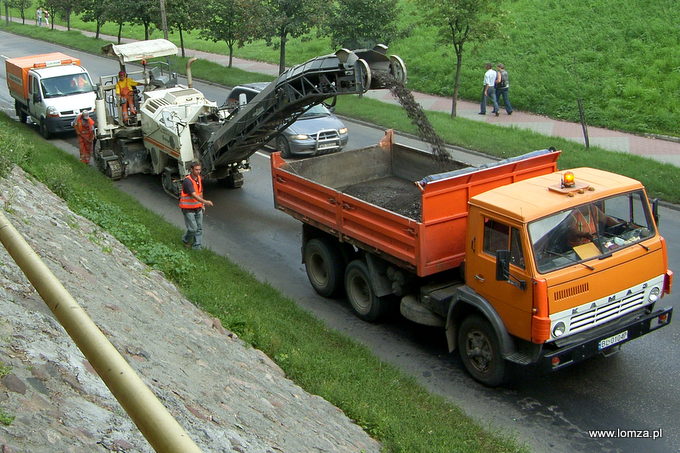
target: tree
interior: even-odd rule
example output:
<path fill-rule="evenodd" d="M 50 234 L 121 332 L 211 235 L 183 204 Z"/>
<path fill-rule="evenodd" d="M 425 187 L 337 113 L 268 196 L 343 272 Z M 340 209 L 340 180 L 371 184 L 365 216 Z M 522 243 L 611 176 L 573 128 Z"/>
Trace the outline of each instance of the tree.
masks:
<path fill-rule="evenodd" d="M 156 19 L 160 17 L 160 5 L 158 0 L 137 0 L 135 1 L 128 1 L 128 8 L 127 10 L 128 18 L 125 20 L 134 23 L 144 25 L 145 41 L 150 38 L 152 27 Z"/>
<path fill-rule="evenodd" d="M 22 20 L 22 24 L 25 24 L 25 14 L 26 10 L 32 6 L 32 0 L 11 0 L 5 3 L 10 5 L 8 7 L 17 8 L 20 12 L 20 16 Z"/>
<path fill-rule="evenodd" d="M 167 24 L 169 29 L 175 29 L 179 32 L 180 40 L 180 44 L 182 57 L 186 56 L 185 55 L 184 39 L 183 32 L 198 28 L 199 24 L 203 25 L 205 21 L 201 6 L 204 2 L 188 0 L 167 0 L 166 6 L 167 12 Z M 158 28 L 162 28 L 161 24 L 157 24 Z"/>
<path fill-rule="evenodd" d="M 96 32 L 95 37 L 97 40 L 100 36 L 101 28 L 108 19 L 107 18 L 110 9 L 117 7 L 117 2 L 114 7 L 112 0 L 80 0 L 75 11 L 77 13 L 81 13 L 82 20 L 89 22 L 95 21 L 96 25 Z"/>
<path fill-rule="evenodd" d="M 333 48 L 343 47 L 351 49 L 364 48 L 372 48 L 377 44 L 384 44 L 389 45 L 393 40 L 406 36 L 406 32 L 398 29 L 396 24 L 401 12 L 397 0 L 338 0 L 333 5 L 323 28 L 325 34 L 330 37 Z M 349 10 L 353 14 L 347 14 Z"/>
<path fill-rule="evenodd" d="M 242 45 L 253 37 L 255 33 L 255 29 L 253 25 L 255 22 L 252 18 L 258 15 L 257 11 L 261 11 L 259 3 L 251 0 L 212 0 L 203 8 L 203 14 L 202 29 L 200 33 L 202 38 L 213 40 L 214 42 L 223 41 L 227 44 L 229 51 L 229 62 L 228 66 L 232 68 L 233 52 L 235 45 Z"/>
<path fill-rule="evenodd" d="M 279 49 L 279 73 L 284 72 L 286 67 L 286 44 L 288 39 L 302 36 L 310 32 L 313 27 L 322 24 L 324 20 L 324 13 L 328 7 L 328 3 L 323 0 L 261 0 L 262 14 L 252 19 L 258 23 L 258 37 L 264 39 L 268 45 Z"/>
<path fill-rule="evenodd" d="M 460 77 L 464 48 L 465 44 L 473 42 L 481 42 L 492 37 L 497 37 L 500 33 L 503 17 L 505 13 L 499 6 L 498 1 L 492 0 L 415 0 L 420 4 L 422 13 L 426 23 L 435 27 L 439 30 L 440 39 L 444 44 L 453 46 L 456 56 L 456 66 L 454 78 L 453 94 L 451 116 L 456 117 L 457 98 L 460 84 Z"/>

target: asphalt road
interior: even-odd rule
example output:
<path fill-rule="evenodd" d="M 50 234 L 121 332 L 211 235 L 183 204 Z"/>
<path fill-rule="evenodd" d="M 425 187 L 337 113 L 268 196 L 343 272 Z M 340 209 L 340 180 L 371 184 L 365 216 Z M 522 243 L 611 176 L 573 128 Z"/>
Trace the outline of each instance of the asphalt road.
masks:
<path fill-rule="evenodd" d="M 364 343 L 380 357 L 414 376 L 428 389 L 454 402 L 485 425 L 513 434 L 536 452 L 661 452 L 680 451 L 680 425 L 677 414 L 680 409 L 679 358 L 680 320 L 655 333 L 629 343 L 616 356 L 591 360 L 554 374 L 540 374 L 531 369 L 517 369 L 509 385 L 501 389 L 488 389 L 474 382 L 464 371 L 461 362 L 447 354 L 443 333 L 439 330 L 421 327 L 399 318 L 377 325 L 365 323 L 354 317 L 346 301 L 321 299 L 309 286 L 300 258 L 300 223 L 273 208 L 268 153 L 259 151 L 251 160 L 252 171 L 246 174 L 244 188 L 229 191 L 213 183 L 206 184 L 206 196 L 215 202 L 215 207 L 208 210 L 205 221 L 206 246 L 238 263 L 258 278 L 277 288 L 332 327 Z M 0 32 L 0 55 L 15 56 L 59 50 L 78 56 L 94 77 L 118 71 L 115 61 Z M 181 228 L 183 222 L 175 201 L 163 194 L 158 177 L 140 175 L 118 182 L 118 187 L 135 196 L 145 205 Z M 668 241 L 671 268 L 680 270 L 680 211 L 661 208 L 661 230 Z M 348 121 L 351 148 L 374 144 L 384 132 Z M 630 433 L 611 439 L 592 439 L 588 430 L 650 430 L 663 430 L 661 439 L 632 439 Z M 223 100 L 228 92 L 223 88 L 196 82 L 195 86 L 212 99 Z M 5 80 L 0 80 L 0 108 L 11 115 L 13 111 Z M 75 138 L 67 136 L 53 139 L 54 144 L 76 155 Z M 662 300 L 664 305 L 675 305 L 680 297 L 677 293 Z M 463 160 L 479 164 L 479 156 L 458 156 Z"/>

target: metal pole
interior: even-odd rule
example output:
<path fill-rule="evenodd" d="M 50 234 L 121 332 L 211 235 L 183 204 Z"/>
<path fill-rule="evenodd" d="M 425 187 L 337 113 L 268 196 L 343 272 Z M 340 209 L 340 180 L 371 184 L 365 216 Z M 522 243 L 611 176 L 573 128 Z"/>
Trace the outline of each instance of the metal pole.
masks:
<path fill-rule="evenodd" d="M 578 98 L 577 101 L 579 112 L 580 121 L 581 123 L 584 136 L 585 145 L 586 149 L 589 149 L 589 139 L 587 127 L 584 110 L 582 99 Z"/>
<path fill-rule="evenodd" d="M 9 222 L 2 212 L 0 212 L 0 240 L 9 253 L 73 340 L 156 452 L 169 453 L 202 453 L 198 447 L 99 329 L 27 243 L 20 234 Z"/>

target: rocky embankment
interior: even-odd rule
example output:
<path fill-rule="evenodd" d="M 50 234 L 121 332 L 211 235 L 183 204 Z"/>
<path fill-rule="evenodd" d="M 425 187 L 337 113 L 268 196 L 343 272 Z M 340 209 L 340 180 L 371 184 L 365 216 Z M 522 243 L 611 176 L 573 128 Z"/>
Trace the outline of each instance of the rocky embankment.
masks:
<path fill-rule="evenodd" d="M 285 377 L 281 369 L 263 353 L 248 346 L 183 297 L 162 275 L 137 260 L 124 246 L 94 224 L 70 211 L 60 198 L 16 168 L 8 178 L 0 180 L 0 205 L 8 218 L 68 290 L 204 452 L 274 453 L 279 452 L 378 452 L 380 446 L 334 406 L 318 396 L 310 395 Z M 149 452 L 153 451 L 2 246 L 0 251 L 0 377 L 0 453 L 78 452 Z M 9 426 L 1 422 L 15 417 Z"/>

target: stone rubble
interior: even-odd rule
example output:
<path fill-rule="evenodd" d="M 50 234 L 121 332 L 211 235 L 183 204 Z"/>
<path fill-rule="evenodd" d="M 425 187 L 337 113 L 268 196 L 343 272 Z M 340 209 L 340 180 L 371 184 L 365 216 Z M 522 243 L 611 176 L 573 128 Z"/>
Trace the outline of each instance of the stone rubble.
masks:
<path fill-rule="evenodd" d="M 0 203 L 6 216 L 140 376 L 204 452 L 236 453 L 379 452 L 381 446 L 334 406 L 318 396 L 310 395 L 286 378 L 282 370 L 263 353 L 245 344 L 216 320 L 192 305 L 163 275 L 140 262 L 122 244 L 94 224 L 70 211 L 62 200 L 16 167 L 6 179 L 0 179 Z M 0 431 L 0 453 L 107 452 L 153 452 L 151 448 L 3 247 L 0 247 L 0 377 Z M 3 416 L 15 416 L 11 425 L 2 424 Z"/>

